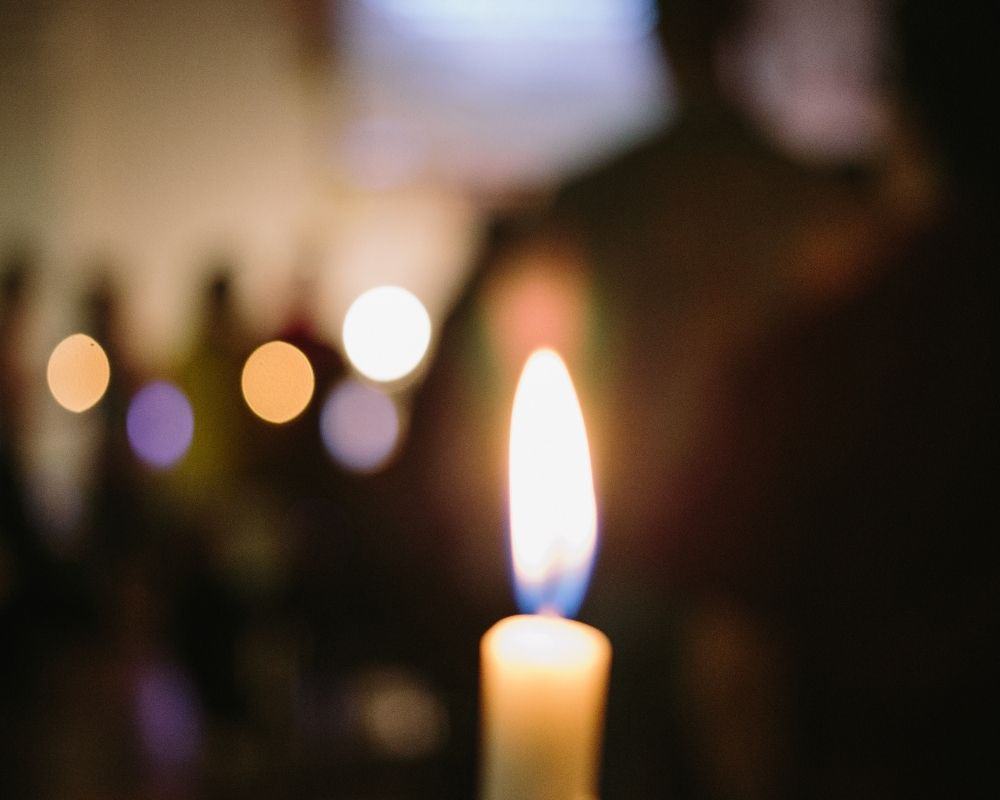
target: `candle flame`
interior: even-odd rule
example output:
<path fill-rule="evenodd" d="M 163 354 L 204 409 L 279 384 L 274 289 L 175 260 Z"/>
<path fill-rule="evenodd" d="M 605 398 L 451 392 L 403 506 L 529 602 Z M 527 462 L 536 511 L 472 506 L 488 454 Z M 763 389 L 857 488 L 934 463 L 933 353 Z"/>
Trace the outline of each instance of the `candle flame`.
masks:
<path fill-rule="evenodd" d="M 511 547 L 518 603 L 525 612 L 539 612 L 573 616 L 581 604 L 590 575 L 596 543 L 597 516 L 590 455 L 583 416 L 571 378 L 563 360 L 555 351 L 546 348 L 535 351 L 525 363 L 515 395 L 511 426 L 509 464 Z"/>

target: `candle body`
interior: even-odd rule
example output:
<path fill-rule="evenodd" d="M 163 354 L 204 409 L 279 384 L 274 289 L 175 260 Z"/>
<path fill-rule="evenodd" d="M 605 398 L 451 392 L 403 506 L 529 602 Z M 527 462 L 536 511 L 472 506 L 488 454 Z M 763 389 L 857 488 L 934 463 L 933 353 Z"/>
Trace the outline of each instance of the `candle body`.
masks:
<path fill-rule="evenodd" d="M 481 781 L 481 800 L 591 800 L 597 797 L 598 764 L 612 648 L 603 633 L 582 623 L 555 617 L 527 615 L 505 618 L 488 631 L 481 641 L 483 769 Z"/>

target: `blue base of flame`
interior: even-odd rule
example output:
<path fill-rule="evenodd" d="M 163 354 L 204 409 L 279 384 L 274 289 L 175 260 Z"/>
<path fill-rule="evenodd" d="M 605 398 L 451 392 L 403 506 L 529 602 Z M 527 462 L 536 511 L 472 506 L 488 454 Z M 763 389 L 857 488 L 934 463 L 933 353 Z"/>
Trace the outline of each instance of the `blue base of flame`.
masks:
<path fill-rule="evenodd" d="M 548 614 L 571 618 L 576 616 L 582 604 L 592 573 L 592 563 L 578 570 L 561 572 L 540 583 L 531 583 L 514 575 L 515 598 L 519 609 L 526 614 Z M 513 567 L 511 563 L 511 571 L 513 575 Z"/>

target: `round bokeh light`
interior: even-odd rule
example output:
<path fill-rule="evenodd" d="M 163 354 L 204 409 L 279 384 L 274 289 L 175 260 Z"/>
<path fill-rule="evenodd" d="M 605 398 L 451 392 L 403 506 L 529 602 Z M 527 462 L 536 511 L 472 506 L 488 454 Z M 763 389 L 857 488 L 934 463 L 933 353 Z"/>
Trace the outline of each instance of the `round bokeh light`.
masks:
<path fill-rule="evenodd" d="M 431 339 L 431 322 L 426 308 L 414 294 L 402 288 L 394 286 L 381 286 L 363 293 L 350 306 L 344 320 L 342 336 L 345 350 L 350 361 L 357 370 L 370 379 L 382 382 L 395 381 L 407 375 L 417 367 L 426 354 Z"/>
<path fill-rule="evenodd" d="M 332 458 L 349 470 L 364 473 L 374 472 L 385 465 L 397 447 L 400 434 L 400 420 L 397 408 L 392 399 L 377 389 L 353 379 L 345 379 L 333 388 L 325 401 L 320 418 L 320 430 L 323 441 Z"/>
<path fill-rule="evenodd" d="M 54 398 L 61 406 L 70 411 L 80 413 L 94 406 L 104 395 L 110 380 L 110 365 L 106 353 L 98 342 L 86 334 L 76 333 L 62 340 L 54 349 L 49 358 L 47 368 L 47 383 Z"/>
<path fill-rule="evenodd" d="M 129 442 L 136 455 L 148 465 L 158 469 L 166 469 L 177 463 L 185 454 L 191 445 L 194 429 L 194 421 L 192 409 L 187 397 L 177 386 L 165 381 L 154 381 L 141 389 L 133 398 L 127 411 L 126 426 Z"/>
<path fill-rule="evenodd" d="M 287 342 L 275 340 L 260 346 L 250 355 L 243 368 L 241 384 L 244 397 L 249 407 L 257 416 L 271 423 L 285 423 L 297 417 L 307 406 L 312 398 L 315 382 L 313 371 L 308 359 L 302 351 Z"/>

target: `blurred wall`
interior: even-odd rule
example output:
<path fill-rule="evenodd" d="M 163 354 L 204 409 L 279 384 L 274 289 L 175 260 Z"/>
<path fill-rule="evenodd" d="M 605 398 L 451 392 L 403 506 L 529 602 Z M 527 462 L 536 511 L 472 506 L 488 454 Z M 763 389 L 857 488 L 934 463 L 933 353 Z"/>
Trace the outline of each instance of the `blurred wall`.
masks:
<path fill-rule="evenodd" d="M 298 244 L 315 181 L 310 170 L 310 119 L 292 17 L 282 5 L 266 0 L 199 2 L 195 0 L 138 0 L 126 3 L 109 0 L 63 0 L 40 7 L 9 2 L 3 16 L 14 21 L 3 29 L 4 105 L 13 110 L 0 117 L 0 138 L 9 157 L 3 158 L 0 221 L 3 239 L 25 232 L 42 244 L 58 295 L 47 298 L 48 328 L 88 275 L 80 268 L 100 252 L 119 260 L 128 297 L 140 313 L 133 315 L 144 354 L 165 352 L 180 333 L 179 318 L 205 250 L 228 249 L 248 268 L 251 281 L 277 262 L 288 262 Z"/>

